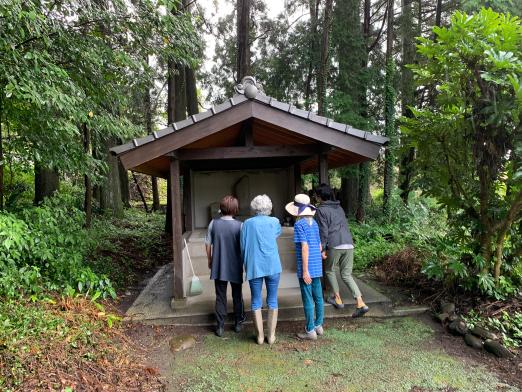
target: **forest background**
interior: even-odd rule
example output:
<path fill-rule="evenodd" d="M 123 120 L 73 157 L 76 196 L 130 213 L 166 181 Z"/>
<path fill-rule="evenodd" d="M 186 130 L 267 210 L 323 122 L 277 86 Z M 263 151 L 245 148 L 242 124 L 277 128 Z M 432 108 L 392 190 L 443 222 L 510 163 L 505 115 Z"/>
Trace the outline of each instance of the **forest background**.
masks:
<path fill-rule="evenodd" d="M 274 18 L 263 0 L 228 1 L 230 12 L 209 18 L 220 2 L 161 0 L 0 0 L 0 299 L 0 321 L 16 330 L 25 319 L 19 309 L 29 302 L 42 303 L 51 297 L 114 298 L 129 282 L 124 269 L 116 268 L 106 252 L 115 231 L 130 227 L 133 236 L 152 221 L 159 236 L 170 230 L 164 214 L 169 205 L 164 181 L 128 172 L 107 152 L 112 147 L 208 108 L 232 95 L 234 86 L 246 75 L 257 77 L 267 95 L 353 126 L 390 137 L 389 145 L 377 161 L 330 171 L 330 177 L 350 218 L 357 243 L 356 266 L 363 271 L 394 256 L 398 264 L 416 261 L 427 286 L 434 285 L 444 294 L 508 301 L 519 296 L 522 282 L 522 31 L 520 2 L 507 0 L 286 0 L 283 11 Z M 519 346 L 522 338 L 521 313 L 500 314 L 506 341 Z M 317 181 L 316 175 L 303 176 L 304 187 L 311 188 Z M 211 36 L 214 49 L 209 60 L 204 38 Z"/>

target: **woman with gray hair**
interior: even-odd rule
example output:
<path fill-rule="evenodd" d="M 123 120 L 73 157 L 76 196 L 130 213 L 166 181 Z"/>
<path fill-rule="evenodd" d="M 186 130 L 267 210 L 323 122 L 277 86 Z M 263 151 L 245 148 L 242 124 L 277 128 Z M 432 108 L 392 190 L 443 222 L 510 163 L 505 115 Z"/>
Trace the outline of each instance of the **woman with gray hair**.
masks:
<path fill-rule="evenodd" d="M 277 246 L 277 238 L 281 233 L 281 226 L 278 219 L 270 216 L 272 209 L 272 203 L 268 195 L 259 195 L 253 199 L 250 206 L 255 216 L 245 221 L 242 227 L 240 239 L 241 251 L 246 273 L 246 277 L 249 282 L 251 293 L 251 307 L 256 335 L 258 344 L 263 344 L 264 340 L 263 322 L 261 309 L 262 305 L 262 299 L 261 295 L 262 287 L 264 280 L 267 293 L 268 319 L 267 323 L 268 333 L 267 340 L 269 344 L 274 344 L 278 309 L 277 294 L 280 276 L 282 269 Z"/>

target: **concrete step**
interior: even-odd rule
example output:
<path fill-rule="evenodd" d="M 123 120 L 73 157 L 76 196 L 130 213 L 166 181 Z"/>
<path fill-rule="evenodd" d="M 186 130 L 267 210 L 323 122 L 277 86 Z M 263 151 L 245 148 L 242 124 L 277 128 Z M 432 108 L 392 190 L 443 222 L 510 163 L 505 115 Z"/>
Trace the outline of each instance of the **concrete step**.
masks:
<path fill-rule="evenodd" d="M 215 323 L 214 313 L 215 299 L 213 282 L 207 276 L 200 276 L 203 289 L 202 295 L 187 298 L 184 307 L 173 310 L 171 305 L 173 273 L 171 263 L 161 268 L 151 280 L 126 313 L 126 320 L 130 321 L 134 320 L 152 324 L 189 325 L 211 325 Z M 280 282 L 278 296 L 280 320 L 304 320 L 304 315 L 299 284 L 295 272 L 289 271 L 282 271 Z M 370 309 L 368 317 L 383 317 L 392 315 L 391 301 L 385 296 L 361 281 L 356 280 Z M 329 304 L 325 304 L 325 318 L 350 317 L 354 309 L 355 302 L 345 287 L 341 284 L 341 295 L 346 305 L 344 309 L 339 310 L 334 308 Z M 250 303 L 250 290 L 247 281 L 243 285 L 243 294 L 245 306 L 245 310 L 249 315 Z M 228 310 L 232 312 L 231 290 L 229 286 L 228 291 Z M 233 318 L 230 313 L 228 322 L 233 322 Z M 267 296 L 263 290 L 263 302 Z"/>

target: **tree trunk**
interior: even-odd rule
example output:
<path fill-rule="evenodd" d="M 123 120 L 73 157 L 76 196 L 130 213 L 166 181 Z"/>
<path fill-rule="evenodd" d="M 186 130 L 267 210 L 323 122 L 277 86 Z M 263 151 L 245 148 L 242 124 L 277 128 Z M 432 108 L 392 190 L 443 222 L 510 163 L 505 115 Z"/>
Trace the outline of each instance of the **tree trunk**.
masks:
<path fill-rule="evenodd" d="M 310 110 L 311 104 L 312 83 L 313 77 L 316 71 L 316 49 L 318 45 L 317 42 L 317 33 L 318 17 L 319 5 L 321 0 L 308 0 L 309 9 L 310 15 L 310 31 L 309 54 L 309 60 L 308 71 L 304 89 L 305 93 L 305 106 L 307 110 Z"/>
<path fill-rule="evenodd" d="M 250 70 L 250 59 L 251 55 L 250 50 L 250 42 L 249 38 L 250 28 L 250 16 L 251 0 L 237 0 L 237 47 L 236 82 L 239 83 L 243 77 L 249 74 Z"/>
<path fill-rule="evenodd" d="M 50 169 L 43 167 L 39 162 L 35 162 L 34 168 L 35 174 L 35 186 L 34 205 L 40 205 L 46 197 L 52 197 L 54 193 L 58 190 L 59 186 L 59 175 L 57 169 Z"/>
<path fill-rule="evenodd" d="M 187 114 L 186 110 L 187 104 L 186 94 L 185 75 L 185 66 L 178 64 L 176 66 L 175 82 L 175 86 L 174 90 L 175 94 L 175 104 L 174 108 L 175 112 L 175 122 L 180 121 L 186 118 Z"/>
<path fill-rule="evenodd" d="M 119 178 L 121 190 L 122 204 L 124 208 L 130 208 L 130 194 L 128 174 L 127 171 L 120 162 L 118 162 Z"/>
<path fill-rule="evenodd" d="M 318 110 L 318 114 L 322 116 L 326 116 L 326 96 L 327 82 L 329 71 L 329 57 L 330 35 L 332 24 L 332 12 L 333 0 L 326 0 L 325 5 L 324 12 L 323 29 L 321 47 L 321 55 L 317 80 Z"/>
<path fill-rule="evenodd" d="M 358 170 L 347 175 L 341 179 L 341 200 L 342 206 L 348 216 L 353 217 L 356 215 L 358 199 L 359 185 L 359 179 Z"/>
<path fill-rule="evenodd" d="M 168 66 L 168 78 L 167 111 L 167 116 L 169 124 L 178 121 L 180 121 L 186 118 L 186 109 L 187 105 L 186 100 L 186 94 L 184 70 L 183 66 L 176 66 L 173 62 L 169 61 Z M 167 189 L 167 204 L 165 224 L 165 230 L 168 234 L 172 232 L 171 218 L 170 213 L 172 208 L 169 189 Z M 167 185 L 169 187 L 168 182 Z"/>
<path fill-rule="evenodd" d="M 152 118 L 153 116 L 151 104 L 151 98 L 150 89 L 148 85 L 145 90 L 144 98 L 145 124 L 145 128 L 146 134 L 152 134 L 153 130 Z M 158 185 L 157 178 L 151 175 L 151 185 L 153 198 L 152 209 L 154 211 L 158 211 L 160 207 Z M 148 54 L 146 57 L 146 61 L 148 64 Z"/>
<path fill-rule="evenodd" d="M 415 62 L 416 53 L 415 44 L 415 37 L 413 19 L 412 0 L 402 0 L 401 30 L 402 52 L 401 81 L 402 115 L 406 117 L 412 117 L 412 112 L 409 107 L 414 106 L 415 102 L 415 88 L 412 71 L 406 66 Z M 414 147 L 410 147 L 406 137 L 402 135 L 401 143 L 404 147 L 402 153 L 400 168 L 401 181 L 399 187 L 401 191 L 400 197 L 406 205 L 408 203 L 408 199 L 411 189 L 411 183 L 413 175 L 413 162 L 415 155 L 415 151 Z"/>
<path fill-rule="evenodd" d="M 370 169 L 369 162 L 359 163 L 359 185 L 357 205 L 357 209 L 355 215 L 357 222 L 362 223 L 365 221 L 366 211 L 366 206 L 368 205 L 370 190 L 369 183 Z"/>
<path fill-rule="evenodd" d="M 197 93 L 197 88 L 195 70 L 189 67 L 185 68 L 186 86 L 186 91 L 187 111 L 189 115 L 191 115 L 199 113 L 199 107 Z"/>
<path fill-rule="evenodd" d="M 390 140 L 385 153 L 384 181 L 383 207 L 383 211 L 386 216 L 389 216 L 389 207 L 394 181 L 395 149 L 395 92 L 393 84 L 394 80 L 395 65 L 393 58 L 393 26 L 394 0 L 388 0 L 388 12 L 386 56 L 386 73 L 384 97 L 385 97 L 384 107 L 385 113 L 385 134 Z"/>
<path fill-rule="evenodd" d="M 140 185 L 136 175 L 133 171 L 132 173 L 132 176 L 136 186 L 137 190 L 139 194 L 144 207 L 145 212 L 148 213 L 149 213 L 149 211 L 147 203 Z"/>
<path fill-rule="evenodd" d="M 159 211 L 160 209 L 160 199 L 159 194 L 158 181 L 157 177 L 152 176 L 151 179 L 152 196 L 153 200 L 152 209 L 154 211 Z"/>
<path fill-rule="evenodd" d="M 358 204 L 356 215 L 357 222 L 362 223 L 365 221 L 366 211 L 366 207 L 369 203 L 370 189 L 370 162 L 365 162 L 360 164 L 359 165 L 359 181 Z M 370 42 L 371 36 L 371 0 L 364 0 L 363 18 L 363 38 L 366 50 L 364 54 L 362 67 L 366 71 L 368 67 Z M 368 118 L 368 101 L 367 97 L 368 83 L 368 79 L 364 78 L 365 83 L 361 87 L 361 113 L 364 118 Z"/>
<path fill-rule="evenodd" d="M 118 144 L 115 140 L 107 140 L 104 144 L 104 153 L 108 169 L 107 176 L 101 190 L 101 203 L 105 212 L 109 212 L 116 217 L 123 217 L 123 207 L 120 182 L 120 174 L 118 158 L 109 153 L 109 149 Z"/>
<path fill-rule="evenodd" d="M 84 178 L 84 201 L 85 223 L 85 227 L 90 229 L 92 218 L 92 190 L 91 179 L 89 175 L 85 173 Z M 90 155 L 91 143 L 91 136 L 89 128 L 88 129 L 87 124 L 83 123 L 82 125 L 83 141 L 84 151 L 86 155 Z"/>

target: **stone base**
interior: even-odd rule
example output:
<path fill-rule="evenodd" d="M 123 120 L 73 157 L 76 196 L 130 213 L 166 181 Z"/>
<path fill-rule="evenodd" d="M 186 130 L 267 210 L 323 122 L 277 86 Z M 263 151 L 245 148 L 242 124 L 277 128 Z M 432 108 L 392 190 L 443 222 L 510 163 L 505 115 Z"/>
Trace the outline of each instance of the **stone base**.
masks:
<path fill-rule="evenodd" d="M 149 283 L 126 313 L 126 321 L 138 321 L 151 324 L 190 325 L 215 325 L 215 294 L 214 283 L 208 276 L 199 276 L 204 290 L 201 295 L 179 299 L 173 298 L 172 271 L 172 262 L 159 270 L 157 274 Z M 295 272 L 284 270 L 281 275 L 278 293 L 279 311 L 279 317 L 280 321 L 304 320 L 300 288 Z M 391 311 L 391 301 L 385 296 L 355 277 L 357 283 L 370 310 L 366 317 L 384 317 L 393 315 Z M 347 306 L 343 309 L 334 309 L 330 304 L 325 304 L 325 318 L 350 317 L 355 307 L 355 302 L 345 285 L 341 285 L 341 295 Z M 250 308 L 250 289 L 246 281 L 242 290 L 247 317 L 251 321 Z M 227 291 L 229 317 L 224 322 L 228 325 L 233 325 L 234 321 L 230 285 Z M 263 290 L 263 299 L 267 297 L 264 289 Z"/>
<path fill-rule="evenodd" d="M 188 301 L 187 298 L 177 299 L 173 297 L 172 296 L 170 303 L 171 309 L 174 310 L 186 309 L 188 305 Z"/>

